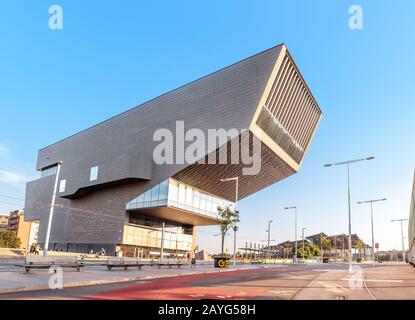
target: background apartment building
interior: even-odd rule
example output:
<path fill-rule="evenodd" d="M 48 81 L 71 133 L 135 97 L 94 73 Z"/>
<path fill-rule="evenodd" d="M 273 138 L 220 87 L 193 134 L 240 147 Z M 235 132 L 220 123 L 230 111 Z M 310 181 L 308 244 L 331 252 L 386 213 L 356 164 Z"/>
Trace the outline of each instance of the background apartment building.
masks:
<path fill-rule="evenodd" d="M 24 216 L 24 210 L 16 210 L 11 212 L 10 211 L 10 215 L 8 219 L 8 224 L 7 231 L 15 232 L 20 240 L 22 249 L 29 249 L 31 244 L 37 242 L 37 238 L 39 225 L 37 221 L 25 221 Z"/>
<path fill-rule="evenodd" d="M 9 217 L 4 215 L 0 215 L 0 232 L 8 231 L 8 229 Z"/>

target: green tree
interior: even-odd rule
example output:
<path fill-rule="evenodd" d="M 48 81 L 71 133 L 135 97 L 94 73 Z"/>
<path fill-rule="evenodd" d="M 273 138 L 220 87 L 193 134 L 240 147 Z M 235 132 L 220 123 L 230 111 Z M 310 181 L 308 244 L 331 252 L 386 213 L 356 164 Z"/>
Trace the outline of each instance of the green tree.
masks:
<path fill-rule="evenodd" d="M 221 237 L 221 253 L 224 254 L 224 247 L 225 239 L 226 235 L 229 230 L 229 229 L 233 228 L 234 231 L 237 231 L 237 227 L 236 225 L 239 221 L 239 211 L 231 210 L 233 209 L 229 206 L 228 206 L 224 208 L 218 206 L 218 211 L 219 217 L 221 221 L 220 225 Z"/>
<path fill-rule="evenodd" d="M 5 232 L 0 232 L 0 247 L 7 248 L 13 248 L 15 249 L 20 248 L 21 244 L 21 242 L 19 238 L 18 239 L 17 234 L 16 232 L 12 232 L 9 231 Z"/>
<path fill-rule="evenodd" d="M 307 259 L 315 257 L 320 255 L 320 247 L 312 243 L 306 243 L 304 247 L 304 253 L 303 250 L 303 246 L 301 245 L 298 246 L 298 252 L 297 257 L 299 258 L 303 258 L 303 252 L 304 254 L 304 258 Z"/>
<path fill-rule="evenodd" d="M 333 244 L 331 239 L 325 236 L 324 236 L 320 238 L 319 245 L 323 250 L 323 257 L 326 253 L 326 251 L 331 250 L 333 248 Z M 320 253 L 321 255 L 321 252 Z"/>
<path fill-rule="evenodd" d="M 359 254 L 359 257 L 361 260 L 362 256 L 362 251 L 365 247 L 365 245 L 363 241 L 359 239 L 356 243 L 356 245 L 355 245 L 358 250 Z"/>

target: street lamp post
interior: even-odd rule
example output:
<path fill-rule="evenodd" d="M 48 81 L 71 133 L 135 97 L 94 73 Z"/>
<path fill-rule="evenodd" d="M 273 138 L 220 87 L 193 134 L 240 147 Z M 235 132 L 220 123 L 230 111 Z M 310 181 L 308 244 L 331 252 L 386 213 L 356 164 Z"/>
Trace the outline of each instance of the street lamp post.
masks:
<path fill-rule="evenodd" d="M 51 227 L 53 219 L 54 210 L 56 201 L 56 197 L 58 190 L 58 185 L 62 163 L 63 162 L 58 162 L 57 166 L 57 170 L 55 180 L 53 192 L 51 202 L 46 233 L 46 236 L 44 246 L 43 256 L 45 257 L 48 255 L 48 251 L 50 238 Z"/>
<path fill-rule="evenodd" d="M 270 220 L 268 222 L 268 231 L 267 229 L 268 237 L 268 249 L 267 247 L 268 251 L 267 249 L 268 253 L 268 259 L 270 259 L 270 251 L 271 253 L 270 245 L 271 237 L 270 239 L 271 233 L 271 223 L 274 221 Z"/>
<path fill-rule="evenodd" d="M 363 201 L 357 202 L 357 204 L 365 204 L 370 203 L 371 211 L 371 223 L 372 241 L 372 259 L 374 265 L 375 263 L 375 252 L 374 254 L 375 247 L 374 232 L 373 207 L 373 203 L 378 202 L 385 201 L 388 199 L 384 198 L 383 199 L 379 199 Z"/>
<path fill-rule="evenodd" d="M 165 229 L 165 223 L 163 220 L 162 225 L 161 236 L 161 240 L 160 257 L 160 261 L 163 261 L 164 251 L 164 245 Z M 177 241 L 176 243 L 176 250 L 177 248 Z"/>
<path fill-rule="evenodd" d="M 349 264 L 349 272 L 352 272 L 352 252 L 351 248 L 352 244 L 351 229 L 351 203 L 350 182 L 350 164 L 352 164 L 358 162 L 375 159 L 375 157 L 371 156 L 369 157 L 360 159 L 352 160 L 331 164 L 325 164 L 324 167 L 328 167 L 340 165 L 346 165 L 347 167 L 347 171 L 348 193 L 348 232 L 349 230 L 348 246 L 349 258 L 348 256 Z"/>
<path fill-rule="evenodd" d="M 232 177 L 234 178 L 221 179 L 222 182 L 235 181 L 236 185 L 236 190 L 235 195 L 236 201 L 235 199 L 235 204 L 234 209 L 236 213 L 237 209 L 238 198 L 239 188 L 239 177 Z M 234 231 L 234 243 L 233 262 L 233 266 L 236 267 L 236 243 L 237 237 L 236 239 L 237 227 L 237 223 L 235 220 L 233 229 Z"/>
<path fill-rule="evenodd" d="M 335 235 L 334 238 L 335 253 L 335 262 L 337 262 L 337 235 Z"/>
<path fill-rule="evenodd" d="M 294 209 L 295 217 L 295 252 L 293 262 L 296 263 L 297 263 L 297 207 L 295 206 L 291 206 L 293 207 L 285 207 L 285 210 L 289 210 Z"/>
<path fill-rule="evenodd" d="M 304 227 L 302 229 L 302 252 L 303 264 L 305 260 L 305 245 L 304 230 L 308 229 Z"/>
<path fill-rule="evenodd" d="M 402 245 L 402 257 L 403 263 L 406 263 L 405 254 L 404 238 L 403 223 L 403 222 L 409 220 L 407 219 L 394 219 L 396 220 L 391 220 L 391 222 L 400 222 L 401 224 L 401 229 Z"/>

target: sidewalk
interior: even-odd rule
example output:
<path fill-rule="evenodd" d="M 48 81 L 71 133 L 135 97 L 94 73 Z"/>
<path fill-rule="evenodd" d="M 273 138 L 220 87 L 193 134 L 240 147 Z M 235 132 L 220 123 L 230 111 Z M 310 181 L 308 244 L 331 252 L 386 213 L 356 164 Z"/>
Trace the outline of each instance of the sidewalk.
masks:
<path fill-rule="evenodd" d="M 140 271 L 136 269 L 132 268 L 127 271 L 116 270 L 109 272 L 105 266 L 90 265 L 86 266 L 81 273 L 74 270 L 63 270 L 63 288 L 81 286 L 96 285 L 114 283 L 133 281 L 143 281 L 147 280 L 188 275 L 218 272 L 234 272 L 240 270 L 276 267 L 283 266 L 279 265 L 265 265 L 259 266 L 243 265 L 227 269 L 216 269 L 210 264 L 208 265 L 201 265 L 191 269 L 190 266 L 184 266 L 180 269 L 176 268 L 169 269 L 146 266 Z M 27 291 L 45 290 L 50 289 L 49 284 L 50 279 L 55 274 L 49 274 L 47 270 L 34 270 L 27 274 L 24 269 L 12 266 L 6 266 L 4 265 L 0 267 L 0 293 L 7 293 Z"/>

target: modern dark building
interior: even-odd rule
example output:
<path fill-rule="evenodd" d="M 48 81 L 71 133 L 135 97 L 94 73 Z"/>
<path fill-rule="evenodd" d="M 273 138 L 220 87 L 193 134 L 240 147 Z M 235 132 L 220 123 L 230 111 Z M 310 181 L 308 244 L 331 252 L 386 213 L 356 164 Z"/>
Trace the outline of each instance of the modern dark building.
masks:
<path fill-rule="evenodd" d="M 120 250 L 126 255 L 158 256 L 162 244 L 166 254 L 185 254 L 193 250 L 195 227 L 219 224 L 218 207 L 230 206 L 236 199 L 235 186 L 230 182 L 220 182 L 223 178 L 239 177 L 239 200 L 246 197 L 291 175 L 298 172 L 320 121 L 322 112 L 286 47 L 282 44 L 248 58 L 158 97 L 97 125 L 40 150 L 36 167 L 42 177 L 27 184 L 25 211 L 25 219 L 40 221 L 38 239 L 43 246 L 58 164 L 62 163 L 58 183 L 58 190 L 51 232 L 49 249 L 76 252 L 88 252 L 103 249 L 112 254 Z M 160 143 L 154 139 L 155 132 L 160 129 L 177 132 L 177 121 L 181 122 L 185 133 L 194 128 L 208 136 L 211 129 L 238 130 L 240 134 L 220 140 L 214 148 L 210 146 L 192 163 L 177 161 L 173 163 L 157 164 L 152 154 Z M 255 141 L 260 141 L 260 170 L 254 174 L 245 174 L 246 163 L 233 161 L 232 157 L 254 149 Z M 241 142 L 239 150 L 232 148 L 234 141 Z M 184 148 L 190 147 L 193 141 L 184 141 Z M 175 150 L 180 140 L 174 140 Z M 207 160 L 217 159 L 217 164 Z M 177 151 L 174 158 L 178 159 Z"/>

